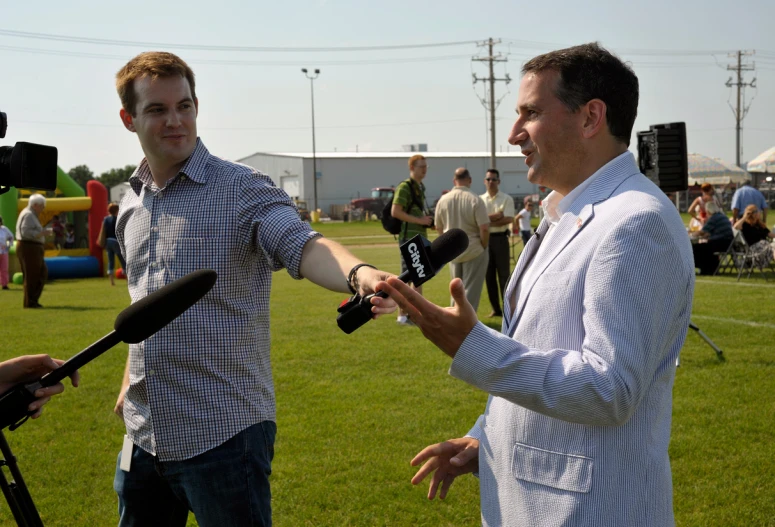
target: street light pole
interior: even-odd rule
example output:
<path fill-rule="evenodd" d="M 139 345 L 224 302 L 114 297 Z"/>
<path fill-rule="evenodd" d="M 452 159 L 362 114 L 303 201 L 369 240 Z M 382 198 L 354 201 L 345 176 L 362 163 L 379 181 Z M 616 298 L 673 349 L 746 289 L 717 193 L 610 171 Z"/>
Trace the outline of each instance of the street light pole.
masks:
<path fill-rule="evenodd" d="M 320 69 L 315 69 L 314 74 L 310 75 L 305 67 L 301 70 L 310 81 L 311 91 L 311 101 L 312 123 L 312 142 L 313 164 L 313 173 L 314 211 L 318 211 L 317 182 L 316 155 L 315 124 L 314 95 L 314 80 L 320 75 Z"/>

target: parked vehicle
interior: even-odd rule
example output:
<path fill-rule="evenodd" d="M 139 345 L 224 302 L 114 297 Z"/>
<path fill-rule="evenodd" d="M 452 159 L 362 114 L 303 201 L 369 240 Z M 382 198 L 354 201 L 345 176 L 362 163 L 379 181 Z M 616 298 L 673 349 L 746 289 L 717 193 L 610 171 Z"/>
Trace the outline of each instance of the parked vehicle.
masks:
<path fill-rule="evenodd" d="M 376 215 L 378 219 L 381 219 L 383 209 L 387 203 L 393 199 L 395 189 L 392 187 L 379 187 L 371 189 L 371 197 L 359 198 L 353 199 L 350 204 L 350 210 L 361 210 L 370 215 Z"/>
<path fill-rule="evenodd" d="M 294 200 L 294 202 L 298 210 L 300 218 L 304 221 L 311 222 L 311 218 L 310 213 L 307 207 L 306 201 Z"/>

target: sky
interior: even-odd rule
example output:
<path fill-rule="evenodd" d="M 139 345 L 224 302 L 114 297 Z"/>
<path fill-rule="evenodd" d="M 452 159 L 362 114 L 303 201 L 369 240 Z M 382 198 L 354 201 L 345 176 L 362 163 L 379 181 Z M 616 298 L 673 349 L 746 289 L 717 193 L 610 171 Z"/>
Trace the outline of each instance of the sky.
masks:
<path fill-rule="evenodd" d="M 775 7 L 772 0 L 740 0 L 733 2 L 682 0 L 638 2 L 557 0 L 546 2 L 433 0 L 377 2 L 347 0 L 271 1 L 170 1 L 100 2 L 80 0 L 27 2 L 0 0 L 0 110 L 8 114 L 9 128 L 1 147 L 24 141 L 57 146 L 63 170 L 85 163 L 95 174 L 141 161 L 143 155 L 136 137 L 121 126 L 114 74 L 132 57 L 145 50 L 164 50 L 178 54 L 194 69 L 199 103 L 198 133 L 212 153 L 233 161 L 257 152 L 311 152 L 312 144 L 310 82 L 299 69 L 322 69 L 314 85 L 317 151 L 399 151 L 404 144 L 427 143 L 430 151 L 485 151 L 489 149 L 483 82 L 472 83 L 472 75 L 487 77 L 486 63 L 471 60 L 487 53 L 477 43 L 496 38 L 495 51 L 508 61 L 496 63 L 496 78 L 512 77 L 511 84 L 497 83 L 496 148 L 517 151 L 505 142 L 515 116 L 521 64 L 538 53 L 595 40 L 630 63 L 640 80 L 640 105 L 633 136 L 655 124 L 686 121 L 689 151 L 735 162 L 735 88 L 726 87 L 737 50 L 756 52 L 744 59 L 755 70 L 744 72 L 743 82 L 757 81 L 743 93 L 749 109 L 743 124 L 743 162 L 775 144 L 775 33 L 771 28 Z"/>

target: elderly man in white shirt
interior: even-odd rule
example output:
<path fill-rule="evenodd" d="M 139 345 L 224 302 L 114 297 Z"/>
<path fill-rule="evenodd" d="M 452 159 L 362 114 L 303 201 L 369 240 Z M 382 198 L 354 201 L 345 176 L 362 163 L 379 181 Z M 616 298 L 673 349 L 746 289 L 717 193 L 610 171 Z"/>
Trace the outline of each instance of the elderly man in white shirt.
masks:
<path fill-rule="evenodd" d="M 44 248 L 45 236 L 50 233 L 51 229 L 44 229 L 38 218 L 45 208 L 46 200 L 42 194 L 32 194 L 29 199 L 28 205 L 20 214 L 17 220 L 16 235 L 18 241 L 17 253 L 24 278 L 24 308 L 42 308 L 38 301 L 41 295 L 47 276 L 47 269 L 44 259 Z"/>

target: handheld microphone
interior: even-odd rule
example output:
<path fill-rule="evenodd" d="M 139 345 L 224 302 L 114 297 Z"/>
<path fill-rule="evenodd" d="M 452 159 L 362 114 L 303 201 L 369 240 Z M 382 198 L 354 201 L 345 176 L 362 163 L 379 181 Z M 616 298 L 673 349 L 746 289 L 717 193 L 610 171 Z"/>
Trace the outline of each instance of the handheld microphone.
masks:
<path fill-rule="evenodd" d="M 34 395 L 36 390 L 54 385 L 120 342 L 134 344 L 144 341 L 167 325 L 191 307 L 211 290 L 217 280 L 217 273 L 212 270 L 197 270 L 159 289 L 123 310 L 116 318 L 113 331 L 72 357 L 58 368 L 46 374 L 36 381 L 17 385 L 0 397 L 0 431 L 8 425 L 12 431 L 25 422 L 27 417 L 33 413 L 27 410 L 28 405 L 36 399 Z"/>
<path fill-rule="evenodd" d="M 402 281 L 418 286 L 432 278 L 444 265 L 461 255 L 467 249 L 469 242 L 468 237 L 462 229 L 450 229 L 431 243 L 419 235 L 402 244 L 400 248 L 407 270 L 397 277 Z M 384 291 L 362 297 L 358 293 L 342 303 L 338 309 L 337 324 L 348 335 L 373 318 L 371 299 L 375 296 L 386 298 Z"/>

